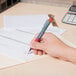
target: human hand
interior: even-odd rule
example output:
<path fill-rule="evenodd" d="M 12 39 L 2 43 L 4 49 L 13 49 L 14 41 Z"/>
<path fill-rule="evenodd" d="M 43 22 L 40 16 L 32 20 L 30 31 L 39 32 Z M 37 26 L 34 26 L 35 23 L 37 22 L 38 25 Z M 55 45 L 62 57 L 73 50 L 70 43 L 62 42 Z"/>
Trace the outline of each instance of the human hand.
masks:
<path fill-rule="evenodd" d="M 42 38 L 40 42 L 36 42 L 35 40 L 37 36 L 35 36 L 35 37 L 31 42 L 31 48 L 35 48 L 33 50 L 36 55 L 38 55 L 49 54 L 49 55 L 62 60 L 69 61 L 76 64 L 76 48 L 71 47 L 67 45 L 54 35 L 50 33 L 45 33 Z"/>
<path fill-rule="evenodd" d="M 54 35 L 50 33 L 45 33 L 42 38 L 40 42 L 36 42 L 35 39 L 36 39 L 36 35 L 35 37 L 32 41 L 31 43 L 31 47 L 34 48 L 34 53 L 37 55 L 42 55 L 47 53 L 48 54 L 54 57 L 60 57 L 64 55 L 65 55 L 65 49 L 68 49 L 69 46 L 68 46 L 64 43 L 58 38 Z"/>

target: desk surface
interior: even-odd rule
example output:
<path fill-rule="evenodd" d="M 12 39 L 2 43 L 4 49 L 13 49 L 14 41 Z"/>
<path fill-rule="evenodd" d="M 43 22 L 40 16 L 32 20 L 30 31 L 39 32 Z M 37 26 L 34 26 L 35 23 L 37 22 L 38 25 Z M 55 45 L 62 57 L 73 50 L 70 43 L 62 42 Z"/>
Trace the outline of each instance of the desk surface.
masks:
<path fill-rule="evenodd" d="M 28 63 L 24 63 L 20 65 L 18 65 L 11 67 L 5 68 L 0 70 L 0 76 L 76 76 L 76 65 L 73 64 L 68 62 L 57 60 L 52 58 L 48 56 L 46 56 L 39 59 L 35 60 L 32 60 L 34 61 Z M 51 6 L 44 5 L 30 4 L 22 3 L 18 3 L 18 4 L 11 8 L 0 14 L 0 27 L 3 27 L 3 16 L 6 15 L 19 15 L 34 14 L 47 14 L 51 13 L 51 14 L 55 15 L 56 23 L 57 21 L 58 26 L 67 30 L 62 36 L 67 40 L 73 44 L 76 45 L 76 34 L 75 36 L 76 30 L 76 26 L 74 25 L 70 25 L 62 23 L 61 21 L 63 17 L 68 9 L 63 7 L 59 7 Z M 9 65 L 13 63 L 14 63 L 18 62 L 9 58 L 3 57 L 5 56 L 0 56 L 0 63 L 2 63 L 2 65 L 5 65 L 5 62 L 8 66 Z"/>

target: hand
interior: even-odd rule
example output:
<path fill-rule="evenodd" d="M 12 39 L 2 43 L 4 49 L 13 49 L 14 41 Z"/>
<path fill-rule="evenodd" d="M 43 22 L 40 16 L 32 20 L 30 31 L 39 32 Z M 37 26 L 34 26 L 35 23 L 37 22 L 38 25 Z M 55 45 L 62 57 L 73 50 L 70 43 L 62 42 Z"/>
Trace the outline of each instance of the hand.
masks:
<path fill-rule="evenodd" d="M 59 56 L 61 53 L 62 50 L 64 51 L 65 48 L 69 47 L 65 44 L 59 39 L 56 36 L 50 33 L 45 33 L 42 38 L 40 42 L 37 42 L 35 40 L 36 39 L 36 35 L 35 38 L 32 40 L 31 45 L 32 48 L 34 48 L 34 49 L 38 49 L 38 50 L 34 50 L 34 52 L 35 54 L 42 55 L 47 53 L 50 54 L 51 56 Z M 41 52 L 40 50 L 42 50 Z M 38 50 L 39 50 L 39 51 Z"/>
<path fill-rule="evenodd" d="M 36 55 L 38 55 L 49 54 L 49 55 L 54 57 L 57 58 L 62 59 L 68 61 L 70 61 L 76 63 L 76 48 L 73 48 L 67 45 L 54 35 L 50 33 L 45 33 L 42 38 L 40 42 L 36 42 L 35 40 L 37 36 L 37 34 L 33 40 L 32 40 L 31 44 L 31 48 L 34 48 L 34 50 L 33 50 Z"/>

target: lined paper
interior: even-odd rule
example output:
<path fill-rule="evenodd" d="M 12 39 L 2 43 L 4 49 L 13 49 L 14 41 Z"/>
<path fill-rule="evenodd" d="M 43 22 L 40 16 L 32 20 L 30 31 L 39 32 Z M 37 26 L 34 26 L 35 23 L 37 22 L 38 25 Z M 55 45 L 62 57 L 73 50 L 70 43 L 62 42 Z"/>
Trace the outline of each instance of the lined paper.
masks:
<path fill-rule="evenodd" d="M 0 29 L 0 55 L 2 55 L 12 59 L 15 60 L 19 61 L 17 64 L 19 63 L 19 64 L 23 62 L 26 62 L 31 59 L 36 57 L 33 53 L 33 52 L 30 54 L 28 54 L 29 49 L 30 47 L 30 43 L 31 41 L 34 37 L 36 33 L 39 33 L 43 26 L 46 20 L 47 19 L 48 19 L 47 15 L 27 15 L 25 16 L 5 16 L 4 19 L 4 28 Z M 57 27 L 53 27 L 51 23 L 47 30 L 47 32 L 50 32 L 58 36 L 59 36 L 65 32 L 65 29 L 62 29 Z M 15 64 L 11 64 L 14 65 L 15 65 Z M 31 18 L 31 22 L 30 20 Z M 10 66 L 9 64 L 8 66 Z M 5 65 L 4 67 L 6 67 Z M 20 21 L 21 20 L 23 21 Z"/>

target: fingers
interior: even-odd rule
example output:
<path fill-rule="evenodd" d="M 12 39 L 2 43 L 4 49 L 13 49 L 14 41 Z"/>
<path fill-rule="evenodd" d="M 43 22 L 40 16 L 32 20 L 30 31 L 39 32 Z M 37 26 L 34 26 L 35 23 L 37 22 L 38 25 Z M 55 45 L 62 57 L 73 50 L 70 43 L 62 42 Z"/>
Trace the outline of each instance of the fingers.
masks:
<path fill-rule="evenodd" d="M 37 55 L 38 55 L 38 51 L 37 50 L 33 50 L 34 54 Z"/>
<path fill-rule="evenodd" d="M 45 49 L 44 45 L 42 41 L 43 41 L 45 40 L 41 39 L 41 42 L 36 42 L 35 40 L 38 34 L 37 33 L 31 42 L 31 48 L 35 48 L 33 50 L 35 55 L 43 55 L 47 54 L 43 51 L 41 50 L 45 50 Z M 35 49 L 36 49 L 36 50 L 35 51 Z M 38 50 L 37 51 L 37 49 L 38 49 Z"/>
<path fill-rule="evenodd" d="M 43 55 L 47 54 L 47 53 L 43 51 Z"/>
<path fill-rule="evenodd" d="M 33 43 L 32 41 L 31 48 L 42 50 L 46 49 L 45 48 L 43 43 L 37 42 L 34 41 Z"/>
<path fill-rule="evenodd" d="M 46 52 L 39 50 L 33 50 L 34 54 L 37 55 L 43 55 L 48 54 Z"/>
<path fill-rule="evenodd" d="M 43 51 L 38 51 L 38 55 L 43 55 Z"/>

